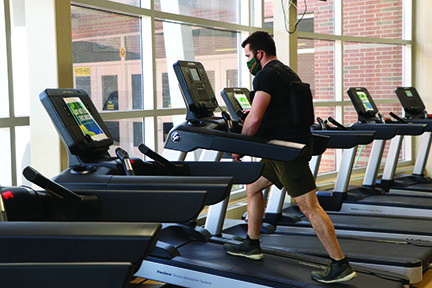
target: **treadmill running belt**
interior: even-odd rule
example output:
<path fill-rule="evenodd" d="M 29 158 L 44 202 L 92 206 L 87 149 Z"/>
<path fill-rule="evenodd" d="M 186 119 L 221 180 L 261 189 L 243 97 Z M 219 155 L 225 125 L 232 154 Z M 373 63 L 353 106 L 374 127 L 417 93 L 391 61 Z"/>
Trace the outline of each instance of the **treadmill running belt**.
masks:
<path fill-rule="evenodd" d="M 415 245 L 410 245 L 405 241 L 387 240 L 367 238 L 365 239 L 350 237 L 339 236 L 338 240 L 343 251 L 349 255 L 351 261 L 356 262 L 360 258 L 362 262 L 405 267 L 416 267 L 420 264 L 418 260 L 427 265 L 432 257 L 432 242 L 429 246 Z M 270 249 L 308 254 L 323 257 L 328 257 L 328 254 L 323 247 L 316 235 L 308 234 L 297 235 L 283 234 L 261 234 L 262 242 L 262 247 Z"/>
<path fill-rule="evenodd" d="M 342 214 L 327 212 L 335 228 L 335 229 L 377 232 L 403 234 L 410 234 L 432 236 L 431 221 L 430 219 L 419 218 L 385 217 L 382 216 L 378 217 L 371 215 L 358 215 Z M 311 227 L 310 223 L 306 217 L 302 217 L 302 221 L 297 222 L 291 226 Z M 278 226 L 277 230 L 283 231 L 284 226 Z"/>
<path fill-rule="evenodd" d="M 372 287 L 388 288 L 386 287 L 402 287 L 402 283 L 395 281 L 389 281 L 357 267 L 355 269 L 358 275 L 357 278 L 345 283 L 339 284 L 332 284 L 326 285 L 312 280 L 310 275 L 312 271 L 322 269 L 328 264 L 320 258 L 298 254 L 284 253 L 285 257 L 281 257 L 276 255 L 266 254 L 262 261 L 256 261 L 240 257 L 237 257 L 226 254 L 223 250 L 222 245 L 214 243 L 193 241 L 178 249 L 181 255 L 170 260 L 159 259 L 150 257 L 142 263 L 149 261 L 168 266 L 159 266 L 156 275 L 163 274 L 161 279 L 153 279 L 158 281 L 165 280 L 166 283 L 170 283 L 167 278 L 163 278 L 163 276 L 174 277 L 182 276 L 171 272 L 173 267 L 196 271 L 207 274 L 216 275 L 229 279 L 235 279 L 241 281 L 246 281 L 259 285 L 270 287 Z M 186 281 L 191 281 L 190 277 L 181 283 L 188 287 L 201 287 L 198 285 L 193 285 Z M 212 283 L 208 283 L 204 286 L 214 287 Z M 142 269 L 142 273 L 148 272 L 148 269 Z M 192 279 L 193 281 L 204 281 L 201 279 Z M 229 281 L 224 285 L 228 288 Z M 288 259 L 287 255 L 291 255 Z"/>
<path fill-rule="evenodd" d="M 358 203 L 363 204 L 367 203 L 374 204 L 393 206 L 406 207 L 411 207 L 415 206 L 421 209 L 428 209 L 432 211 L 432 198 L 427 198 L 423 196 L 418 196 L 412 195 L 414 196 L 394 195 L 375 195 L 373 196 L 369 196 L 361 200 L 357 201 L 351 201 L 347 200 L 346 203 Z"/>

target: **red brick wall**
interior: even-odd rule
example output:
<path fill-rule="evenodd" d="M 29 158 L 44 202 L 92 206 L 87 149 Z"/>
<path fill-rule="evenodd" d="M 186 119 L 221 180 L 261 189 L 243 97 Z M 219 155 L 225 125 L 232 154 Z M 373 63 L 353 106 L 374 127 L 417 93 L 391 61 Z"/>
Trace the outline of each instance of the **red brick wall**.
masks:
<path fill-rule="evenodd" d="M 395 88 L 402 85 L 403 54 L 402 45 L 391 45 L 356 43 L 345 42 L 344 46 L 343 69 L 344 98 L 347 103 L 344 113 L 344 124 L 351 124 L 357 121 L 357 114 L 350 105 L 350 101 L 345 91 L 350 87 L 362 86 L 367 88 L 374 100 L 383 99 L 396 99 L 394 92 Z M 371 0 L 356 1 L 352 0 L 343 0 L 344 10 L 344 35 L 364 37 L 377 37 L 395 39 L 402 39 L 402 0 L 391 1 Z M 323 100 L 331 102 L 334 98 L 334 61 L 332 41 L 319 40 L 299 39 L 298 70 L 303 81 L 310 83 L 315 101 Z M 313 13 L 314 33 L 334 34 L 333 29 L 333 1 L 324 2 L 316 0 L 307 2 L 307 13 Z M 332 171 L 335 164 L 334 154 L 326 152 L 320 168 L 320 172 Z M 379 110 L 387 118 L 390 111 L 401 114 L 401 106 L 397 104 L 378 105 Z M 371 144 L 362 149 L 357 166 L 364 166 L 367 162 L 370 152 Z M 335 114 L 333 108 L 326 110 L 321 107 L 315 110 L 316 115 L 324 119 Z M 298 15 L 302 14 L 304 10 L 304 1 L 298 1 Z M 309 48 L 314 48 L 313 53 L 301 53 Z M 386 157 L 389 143 L 387 146 L 383 156 Z"/>
<path fill-rule="evenodd" d="M 403 25 L 402 10 L 403 0 L 374 0 L 376 1 L 366 0 L 361 1 L 355 0 L 343 0 L 344 18 L 344 35 L 366 37 L 371 37 L 397 39 L 402 39 Z"/>

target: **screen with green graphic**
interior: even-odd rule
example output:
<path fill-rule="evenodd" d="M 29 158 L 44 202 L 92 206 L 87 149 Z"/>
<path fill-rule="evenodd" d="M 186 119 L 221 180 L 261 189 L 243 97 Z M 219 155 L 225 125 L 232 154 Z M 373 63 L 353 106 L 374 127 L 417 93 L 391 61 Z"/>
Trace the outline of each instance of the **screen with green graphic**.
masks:
<path fill-rule="evenodd" d="M 366 94 L 366 93 L 358 91 L 357 93 L 366 111 L 374 111 L 374 109 L 371 104 Z"/>
<path fill-rule="evenodd" d="M 406 89 L 405 92 L 408 97 L 413 97 L 413 95 L 410 89 Z"/>
<path fill-rule="evenodd" d="M 234 96 L 237 101 L 242 109 L 243 110 L 249 110 L 251 109 L 251 105 L 246 95 L 244 94 L 242 94 L 234 93 Z"/>
<path fill-rule="evenodd" d="M 84 135 L 89 135 L 94 141 L 98 141 L 103 140 L 108 138 L 107 136 L 94 119 L 79 97 L 68 97 L 63 99 L 64 100 L 72 115 L 79 126 Z"/>

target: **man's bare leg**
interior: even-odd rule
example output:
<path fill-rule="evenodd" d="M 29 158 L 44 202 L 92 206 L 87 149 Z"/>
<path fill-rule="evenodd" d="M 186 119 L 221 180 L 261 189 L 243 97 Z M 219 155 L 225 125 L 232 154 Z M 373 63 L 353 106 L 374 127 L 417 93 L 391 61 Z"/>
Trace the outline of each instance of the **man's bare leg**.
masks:
<path fill-rule="evenodd" d="M 318 200 L 316 196 L 316 190 L 313 190 L 305 194 L 294 198 L 302 212 L 308 218 L 311 223 L 314 230 L 320 241 L 328 253 L 330 257 L 336 260 L 344 259 L 344 256 L 337 239 L 333 224 L 327 214 L 322 208 L 319 204 Z"/>
<path fill-rule="evenodd" d="M 264 200 L 262 190 L 268 187 L 272 184 L 266 178 L 260 177 L 257 181 L 251 184 L 247 185 L 248 211 L 248 236 L 239 244 L 232 244 L 228 243 L 224 244 L 224 250 L 229 254 L 244 257 L 255 260 L 261 260 L 264 256 L 260 244 L 259 238 L 264 212 Z"/>
<path fill-rule="evenodd" d="M 327 214 L 320 205 L 316 196 L 316 191 L 315 189 L 301 196 L 294 198 L 303 213 L 308 217 L 317 236 L 329 255 L 332 259 L 332 261 L 327 268 L 322 271 L 313 271 L 310 276 L 315 280 L 324 283 L 333 283 L 347 281 L 356 277 L 356 273 L 352 268 L 347 258 L 345 258 L 337 239 L 333 224 Z"/>
<path fill-rule="evenodd" d="M 273 184 L 265 178 L 261 176 L 256 182 L 247 185 L 246 189 L 247 195 L 247 204 L 248 226 L 248 234 L 251 239 L 259 239 L 260 231 L 264 215 L 264 211 L 265 205 L 262 191 Z"/>

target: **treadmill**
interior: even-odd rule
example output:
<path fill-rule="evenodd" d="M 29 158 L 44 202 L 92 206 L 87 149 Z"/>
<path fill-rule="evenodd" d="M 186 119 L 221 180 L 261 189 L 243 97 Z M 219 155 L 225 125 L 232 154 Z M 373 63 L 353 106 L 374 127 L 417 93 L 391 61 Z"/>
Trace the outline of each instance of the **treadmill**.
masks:
<path fill-rule="evenodd" d="M 61 222 L 57 219 L 68 220 L 71 211 L 64 211 L 43 200 L 35 198 L 23 197 L 22 188 L 18 187 L 0 187 L 0 245 L 4 248 L 0 256 L 0 274 L 2 287 L 16 287 L 21 288 L 34 286 L 51 288 L 58 287 L 86 287 L 127 288 L 133 273 L 137 271 L 142 260 L 154 249 L 162 224 L 154 223 L 123 223 Z M 83 208 L 84 206 L 73 206 L 78 214 L 87 213 L 94 214 L 93 209 L 97 211 L 100 208 L 95 205 Z M 67 195 L 57 191 L 52 193 L 56 197 L 66 197 L 61 200 L 69 203 Z"/>
<path fill-rule="evenodd" d="M 401 207 L 381 206 L 376 206 L 372 209 L 366 206 L 364 209 L 370 209 L 371 214 L 367 214 L 363 211 L 362 206 L 349 206 L 351 202 L 355 202 L 358 198 L 349 194 L 348 186 L 356 152 L 357 146 L 345 151 L 335 187 L 336 190 L 346 195 L 341 199 L 347 198 L 339 211 L 326 211 L 332 221 L 336 230 L 337 235 L 353 235 L 379 238 L 383 239 L 390 238 L 409 241 L 413 240 L 428 241 L 432 241 L 432 234 L 430 230 L 430 219 L 426 217 L 414 216 L 407 217 L 405 212 L 410 210 L 408 205 L 402 201 L 397 204 Z M 373 152 L 370 158 L 370 162 L 374 162 L 375 169 L 372 169 L 369 162 L 365 177 L 369 175 L 376 177 L 379 164 L 382 153 L 383 143 L 375 146 L 376 141 L 382 142 L 395 136 L 397 129 L 391 124 L 379 124 L 357 123 L 343 129 L 359 129 L 364 130 L 368 128 L 376 132 L 375 137 Z M 300 213 L 296 207 L 289 207 L 284 210 L 286 221 L 278 226 L 278 231 L 296 231 L 300 232 L 309 230 L 311 226 L 308 220 Z M 384 194 L 383 190 L 376 187 L 363 184 L 363 186 L 355 188 L 357 193 L 364 188 L 366 197 L 388 197 L 391 199 L 410 199 L 419 200 L 424 203 L 426 198 L 418 198 L 399 195 L 392 195 Z M 387 208 L 396 212 L 391 215 L 382 215 L 382 207 Z M 377 196 L 369 196 L 371 191 L 376 191 Z M 335 190 L 327 195 L 335 195 Z M 343 126 L 333 120 L 339 127 Z M 374 149 L 379 145 L 380 149 Z M 387 135 L 392 132 L 393 136 Z M 371 169 L 374 173 L 369 173 Z M 406 127 L 410 127 L 405 123 Z"/>
<path fill-rule="evenodd" d="M 206 200 L 210 203 L 218 201 L 217 197 L 222 193 L 228 194 L 234 181 L 232 175 L 235 175 L 236 181 L 253 181 L 260 173 L 263 166 L 259 163 L 249 163 L 241 166 L 249 172 L 245 175 L 236 174 L 240 167 L 240 163 L 169 162 L 143 144 L 139 145 L 138 149 L 145 155 L 155 161 L 144 161 L 140 158 L 130 158 L 127 152 L 117 146 L 115 157 L 111 156 L 108 151 L 114 142 L 105 123 L 87 93 L 80 89 L 46 89 L 39 94 L 41 101 L 57 130 L 69 154 L 69 167 L 59 175 L 53 178 L 53 180 L 76 192 L 88 193 L 89 190 L 105 191 L 113 197 L 123 198 L 118 193 L 125 190 L 138 191 L 197 191 L 206 191 L 208 195 Z M 130 192 L 128 193 L 139 197 L 139 193 Z M 135 202 L 141 202 L 138 197 Z"/>
<path fill-rule="evenodd" d="M 352 187 L 347 190 L 347 197 L 343 202 L 341 209 L 342 212 L 361 214 L 382 215 L 412 217 L 432 218 L 432 198 L 428 197 L 387 194 L 384 190 L 375 185 L 386 141 L 389 138 L 380 139 L 376 135 L 376 139 L 373 143 L 372 152 L 367 167 L 362 185 L 358 187 Z M 368 130 L 377 131 L 381 129 L 391 131 L 396 129 L 396 137 L 402 137 L 405 135 L 421 135 L 427 125 L 414 124 L 390 123 L 381 123 L 379 118 L 376 117 L 378 110 L 369 93 L 366 88 L 360 87 L 348 88 L 348 93 L 359 116 L 359 122 L 350 126 L 355 130 Z M 347 186 L 350 178 L 345 178 L 346 184 Z"/>
<path fill-rule="evenodd" d="M 330 287 L 311 280 L 310 275 L 311 271 L 323 266 L 326 261 L 317 257 L 284 251 L 266 253 L 265 260 L 258 262 L 231 256 L 225 253 L 221 245 L 227 242 L 236 240 L 213 237 L 206 242 L 186 238 L 180 241 L 181 237 L 178 233 L 167 235 L 162 234 L 160 239 L 176 246 L 179 256 L 159 255 L 147 258 L 141 267 L 144 271 L 139 271 L 136 275 L 175 285 L 191 287 Z M 172 129 L 165 144 L 165 148 L 173 147 L 178 151 L 192 151 L 197 148 L 203 148 L 241 154 L 245 150 L 258 157 L 262 154 L 273 155 L 270 151 L 274 149 L 280 152 L 280 157 L 293 158 L 298 157 L 302 151 L 303 145 L 298 146 L 284 141 L 271 144 L 261 139 L 239 135 L 225 130 L 229 127 L 230 122 L 214 116 L 213 112 L 216 107 L 215 97 L 202 64 L 198 62 L 188 61 L 179 61 L 173 65 L 179 80 L 188 111 L 186 122 Z M 356 268 L 359 276 L 347 285 L 359 287 L 382 287 L 379 285 L 395 285 L 394 278 L 402 277 L 394 274 Z M 206 115 L 206 117 L 192 118 L 193 114 Z M 347 283 L 334 285 L 332 287 L 345 287 Z M 382 283 L 376 283 L 384 280 L 384 275 L 391 276 Z M 404 284 L 399 280 L 398 285 Z"/>
<path fill-rule="evenodd" d="M 432 260 L 432 243 L 426 245 L 422 242 L 413 241 L 409 243 L 392 239 L 384 240 L 371 237 L 362 237 L 346 235 L 341 235 L 338 239 L 344 253 L 350 256 L 350 262 L 366 267 L 371 267 L 402 274 L 409 278 L 412 284 L 421 281 L 424 268 L 428 267 Z M 267 227 L 261 235 L 263 251 L 293 251 L 316 256 L 327 257 L 327 253 L 312 229 L 300 232 L 284 230 L 269 231 Z M 337 149 L 347 149 L 371 143 L 374 138 L 375 132 L 355 131 L 344 129 L 333 128 L 319 118 L 319 125 L 313 125 L 313 133 L 321 133 L 331 138 L 326 148 Z M 267 204 L 264 222 L 276 225 L 288 220 L 283 218 L 282 207 L 285 196 L 285 190 L 274 189 L 271 193 Z M 225 88 L 220 92 L 229 111 L 241 117 L 241 112 L 246 109 L 240 105 L 248 100 L 249 91 L 244 88 Z M 226 237 L 233 235 L 245 237 L 247 232 L 247 224 L 243 221 L 230 221 L 223 231 L 219 230 L 210 230 L 214 236 L 222 233 Z M 319 191 L 317 195 L 321 205 L 327 209 L 336 210 L 340 209 L 340 200 L 331 198 L 343 197 L 344 193 L 332 193 L 328 191 Z M 311 168 L 316 179 L 319 164 L 323 153 L 313 156 L 315 161 L 311 161 Z M 207 222 L 216 221 L 208 218 L 214 215 L 208 215 Z M 343 165 L 350 162 L 342 161 Z M 225 221 L 219 217 L 218 221 Z"/>
<path fill-rule="evenodd" d="M 275 271 L 274 266 L 268 267 L 269 271 L 265 273 L 264 279 L 256 278 L 256 272 L 252 277 L 250 272 L 240 269 L 236 269 L 236 263 L 232 263 L 232 256 L 227 255 L 222 249 L 220 240 L 213 240 L 212 243 L 200 238 L 205 238 L 205 231 L 192 231 L 180 226 L 170 226 L 164 228 L 160 231 L 157 244 L 148 260 L 143 261 L 141 265 L 135 261 L 136 265 L 141 266 L 134 276 L 143 277 L 178 285 L 189 287 L 203 287 L 203 285 L 210 287 L 220 287 L 221 283 L 228 285 L 240 285 L 237 287 L 255 287 L 255 283 L 259 283 L 257 287 L 305 287 L 305 281 L 300 278 L 290 279 L 276 279 L 282 275 L 282 270 Z M 304 256 L 299 259 L 297 255 L 292 255 L 288 252 L 276 252 L 277 257 L 270 253 L 268 257 L 274 258 L 278 261 L 273 265 L 287 264 L 296 267 L 296 278 L 299 272 L 305 273 L 300 277 L 304 277 L 318 265 L 325 265 L 322 259 Z M 358 267 L 362 279 L 371 285 L 385 285 L 382 287 L 398 287 L 409 282 L 407 278 L 394 274 L 375 271 L 363 270 Z M 45 182 L 50 183 L 50 190 L 64 198 L 69 198 L 65 195 L 72 192 L 47 178 L 39 179 L 42 175 L 32 170 L 25 171 L 25 175 L 29 180 L 33 180 L 43 186 Z M 196 260 L 197 255 L 201 259 L 209 255 L 214 259 L 220 252 L 222 257 L 216 258 L 223 262 L 216 264 L 212 262 L 205 265 L 200 260 Z M 290 261 L 279 262 L 280 254 L 290 255 Z M 308 269 L 297 269 L 296 264 L 307 265 Z M 161 275 L 174 277 L 177 279 L 161 279 Z M 122 222 L 116 225 L 123 225 L 124 229 L 131 229 Z M 310 284 L 308 287 L 327 287 Z M 183 271 L 184 266 L 194 271 Z M 14 195 L 18 195 L 15 190 L 10 190 Z M 164 267 L 166 262 L 170 263 L 169 267 Z M 106 223 L 97 223 L 102 227 Z M 173 213 L 170 217 L 178 217 Z M 57 211 L 65 212 L 59 209 L 53 209 Z M 65 269 L 71 266 L 65 265 Z M 32 178 L 33 173 L 37 174 Z"/>
<path fill-rule="evenodd" d="M 417 124 L 426 124 L 426 132 L 422 135 L 420 143 L 419 150 L 417 155 L 413 172 L 411 175 L 395 175 L 398 158 L 396 158 L 386 162 L 383 175 L 378 184 L 382 188 L 392 194 L 397 194 L 431 196 L 432 198 L 432 178 L 425 176 L 425 168 L 430 150 L 432 138 L 432 116 L 424 109 L 426 108 L 417 90 L 413 87 L 399 87 L 394 90 L 405 112 L 405 117 L 399 121 Z"/>
<path fill-rule="evenodd" d="M 139 223 L 94 223 L 72 222 L 0 222 L 0 245 L 4 248 L 0 256 L 0 274 L 2 287 L 101 287 L 127 287 L 134 272 L 138 270 L 143 259 L 148 256 L 155 244 L 161 224 Z"/>

